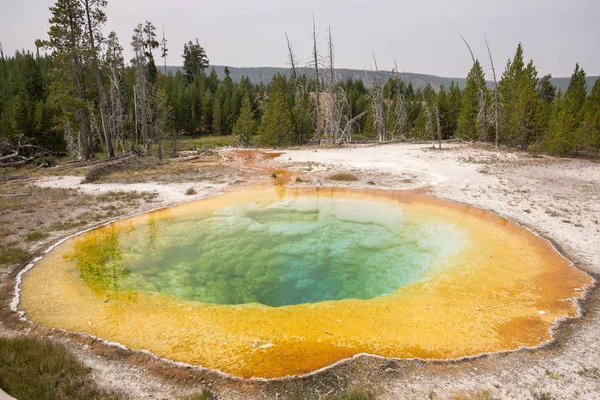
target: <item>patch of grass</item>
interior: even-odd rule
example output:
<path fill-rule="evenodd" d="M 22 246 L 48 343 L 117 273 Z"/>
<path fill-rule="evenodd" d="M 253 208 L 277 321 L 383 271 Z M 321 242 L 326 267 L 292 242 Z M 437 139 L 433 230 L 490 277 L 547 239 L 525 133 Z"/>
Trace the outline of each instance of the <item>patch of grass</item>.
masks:
<path fill-rule="evenodd" d="M 559 376 L 558 372 L 554 371 L 553 371 L 546 369 L 545 372 L 546 377 L 550 378 L 551 379 L 558 379 L 559 377 Z"/>
<path fill-rule="evenodd" d="M 550 393 L 546 392 L 532 392 L 532 396 L 534 400 L 554 400 L 554 396 L 553 398 Z"/>
<path fill-rule="evenodd" d="M 579 375 L 583 377 L 594 379 L 600 379 L 600 369 L 592 367 L 593 368 L 585 368 L 585 367 L 578 371 L 577 370 L 578 375 Z"/>
<path fill-rule="evenodd" d="M 29 242 L 33 242 L 38 241 L 44 239 L 49 236 L 49 234 L 35 230 L 30 232 L 26 235 L 25 240 Z"/>
<path fill-rule="evenodd" d="M 68 230 L 88 224 L 87 223 L 87 221 L 83 220 L 77 221 L 73 221 L 69 219 L 64 222 L 54 223 L 56 224 L 51 225 L 48 229 L 52 231 L 63 231 Z"/>
<path fill-rule="evenodd" d="M 26 260 L 31 256 L 28 251 L 20 247 L 12 245 L 8 245 L 0 247 L 0 265 L 5 265 L 16 264 L 21 263 Z"/>
<path fill-rule="evenodd" d="M 358 177 L 352 174 L 346 173 L 337 173 L 339 174 L 334 174 L 329 176 L 328 178 L 329 180 L 338 181 L 358 181 Z"/>
<path fill-rule="evenodd" d="M 453 400 L 498 400 L 498 398 L 494 397 L 490 389 L 486 389 L 484 390 L 479 390 L 475 392 L 471 393 L 456 393 L 450 398 Z"/>
<path fill-rule="evenodd" d="M 205 389 L 204 389 L 199 392 L 183 397 L 182 400 L 213 400 L 215 399 L 211 392 Z"/>
<path fill-rule="evenodd" d="M 0 338 L 0 386 L 9 394 L 19 399 L 38 400 L 120 400 L 117 395 L 103 391 L 97 387 L 90 375 L 90 370 L 72 356 L 64 346 L 46 340 L 26 338 Z"/>
<path fill-rule="evenodd" d="M 337 397 L 333 398 L 335 400 L 373 400 L 374 398 L 373 394 L 368 391 L 364 389 L 356 389 Z"/>
<path fill-rule="evenodd" d="M 185 150 L 190 149 L 194 146 L 199 149 L 206 148 L 231 147 L 237 146 L 237 141 L 233 135 L 228 135 L 226 136 L 203 136 L 196 138 L 186 138 L 179 141 L 178 146 L 179 149 L 183 149 Z"/>
<path fill-rule="evenodd" d="M 197 193 L 196 189 L 193 187 L 188 188 L 185 192 L 185 195 L 196 195 Z"/>
<path fill-rule="evenodd" d="M 103 177 L 107 176 L 115 172 L 121 171 L 127 169 L 135 163 L 131 160 L 125 161 L 117 161 L 92 167 L 85 175 L 85 178 L 82 183 L 92 183 L 101 181 Z"/>

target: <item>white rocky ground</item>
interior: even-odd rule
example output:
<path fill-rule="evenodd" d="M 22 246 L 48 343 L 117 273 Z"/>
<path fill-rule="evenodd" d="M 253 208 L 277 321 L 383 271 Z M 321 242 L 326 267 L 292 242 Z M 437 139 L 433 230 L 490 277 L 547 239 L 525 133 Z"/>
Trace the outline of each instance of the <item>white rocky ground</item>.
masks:
<path fill-rule="evenodd" d="M 326 149 L 290 150 L 275 160 L 265 161 L 265 165 L 297 171 L 303 182 L 291 184 L 361 187 L 388 189 L 411 189 L 430 186 L 434 196 L 492 210 L 523 224 L 555 242 L 580 268 L 592 273 L 600 273 L 600 163 L 591 161 L 547 158 L 533 158 L 528 155 L 493 151 L 462 144 L 446 146 L 444 150 L 432 150 L 428 145 L 410 144 L 397 144 Z M 340 376 L 340 380 L 351 380 L 369 387 L 383 399 L 426 398 L 449 398 L 457 393 L 489 390 L 487 398 L 518 399 L 600 399 L 600 312 L 595 294 L 586 304 L 585 317 L 558 330 L 557 344 L 544 349 L 491 356 L 460 363 L 435 364 L 394 362 L 384 370 L 365 374 Z M 135 398 L 169 399 L 183 389 L 155 379 L 142 368 L 100 358 L 80 346 L 75 352 L 92 367 L 99 382 L 107 386 L 121 388 Z M 155 191 L 162 206 L 218 193 L 227 186 L 193 182 L 170 184 L 80 184 L 82 177 L 53 177 L 40 180 L 37 185 L 53 187 L 77 187 L 87 193 L 114 191 Z M 250 397 L 247 393 L 229 389 L 220 390 L 216 381 L 214 391 L 222 398 L 242 399 Z M 328 175 L 339 172 L 352 173 L 360 179 L 356 182 L 335 182 L 327 180 Z M 273 392 L 255 387 L 252 392 L 259 398 L 272 398 Z M 193 184 L 199 194 L 190 197 L 183 193 Z"/>

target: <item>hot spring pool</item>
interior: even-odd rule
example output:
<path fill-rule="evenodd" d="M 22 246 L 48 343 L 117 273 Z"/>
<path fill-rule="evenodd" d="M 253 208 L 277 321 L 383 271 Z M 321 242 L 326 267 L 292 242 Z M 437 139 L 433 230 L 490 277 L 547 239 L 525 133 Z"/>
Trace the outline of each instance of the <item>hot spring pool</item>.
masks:
<path fill-rule="evenodd" d="M 391 357 L 452 358 L 539 344 L 549 339 L 549 327 L 555 319 L 578 312 L 570 301 L 591 278 L 574 268 L 545 241 L 506 219 L 485 211 L 440 201 L 421 193 L 278 187 L 239 191 L 125 219 L 69 239 L 47 255 L 23 279 L 20 307 L 29 319 L 44 326 L 91 334 L 136 349 L 145 349 L 169 359 L 202 366 L 243 377 L 277 377 L 307 373 L 362 352 Z"/>

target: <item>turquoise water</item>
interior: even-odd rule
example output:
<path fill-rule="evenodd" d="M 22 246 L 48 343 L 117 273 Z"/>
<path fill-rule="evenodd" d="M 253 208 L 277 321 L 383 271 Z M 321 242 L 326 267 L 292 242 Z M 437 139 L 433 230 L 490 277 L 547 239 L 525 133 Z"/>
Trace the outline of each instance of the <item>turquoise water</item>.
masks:
<path fill-rule="evenodd" d="M 343 299 L 368 299 L 394 293 L 401 287 L 424 278 L 433 263 L 458 251 L 464 244 L 464 232 L 454 225 L 406 215 L 402 208 L 385 202 L 344 198 L 321 199 L 305 197 L 269 203 L 251 202 L 210 211 L 199 210 L 193 215 L 166 217 L 151 213 L 148 222 L 119 233 L 110 227 L 97 233 L 97 241 L 79 241 L 72 257 L 82 278 L 90 287 L 120 291 L 132 290 L 165 293 L 201 302 L 219 304 L 236 304 L 259 303 L 269 306 L 280 306 Z"/>

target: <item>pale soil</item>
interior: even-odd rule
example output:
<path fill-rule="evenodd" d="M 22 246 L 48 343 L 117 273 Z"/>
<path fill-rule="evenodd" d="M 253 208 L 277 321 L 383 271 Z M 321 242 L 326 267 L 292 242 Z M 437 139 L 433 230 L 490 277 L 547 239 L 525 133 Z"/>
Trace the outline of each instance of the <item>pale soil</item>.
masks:
<path fill-rule="evenodd" d="M 167 206 L 187 200 L 193 200 L 216 194 L 228 186 L 228 183 L 193 182 L 179 183 L 159 183 L 155 182 L 139 183 L 116 183 L 82 184 L 83 176 L 70 176 L 66 176 L 42 178 L 36 182 L 36 186 L 51 188 L 77 189 L 86 194 L 94 195 L 107 193 L 124 191 L 147 192 L 156 194 L 156 201 L 162 203 L 161 205 Z M 186 195 L 186 191 L 192 187 L 196 192 L 196 194 Z"/>
<path fill-rule="evenodd" d="M 378 399 L 475 398 L 530 399 L 600 399 L 600 310 L 597 291 L 591 291 L 584 305 L 584 318 L 570 321 L 555 331 L 556 343 L 541 349 L 491 355 L 474 360 L 454 362 L 391 361 L 370 357 L 363 357 L 309 377 L 265 383 L 233 381 L 205 371 L 189 370 L 143 356 L 121 357 L 104 345 L 67 336 L 61 340 L 69 342 L 74 353 L 90 367 L 99 383 L 109 388 L 116 388 L 136 399 L 170 399 L 206 387 L 222 399 L 320 398 L 327 393 L 337 394 L 354 387 L 364 387 L 372 391 Z M 392 145 L 286 151 L 277 159 L 260 162 L 266 167 L 296 171 L 289 185 L 312 185 L 391 189 L 432 188 L 432 194 L 441 198 L 490 209 L 521 223 L 553 241 L 577 266 L 592 274 L 600 274 L 600 163 L 590 161 L 531 157 L 521 153 L 497 152 L 462 144 L 446 146 L 444 150 L 431 150 L 428 145 L 399 144 Z M 39 187 L 74 188 L 90 196 L 117 191 L 142 191 L 155 193 L 153 200 L 127 208 L 129 214 L 219 193 L 232 184 L 239 184 L 237 174 L 229 174 L 216 184 L 209 181 L 174 183 L 126 183 L 80 184 L 82 177 L 46 177 L 35 182 Z M 359 179 L 353 182 L 332 181 L 327 178 L 336 173 L 351 173 Z M 264 169 L 262 175 L 254 170 L 247 183 L 269 178 L 270 170 Z M 3 290 L 13 284 L 6 281 L 14 275 L 0 272 Z M 14 333 L 12 326 L 7 328 L 0 320 L 0 334 Z M 189 186 L 194 186 L 198 194 L 191 196 L 184 195 Z M 17 327 L 20 331 L 29 330 L 27 325 Z"/>

